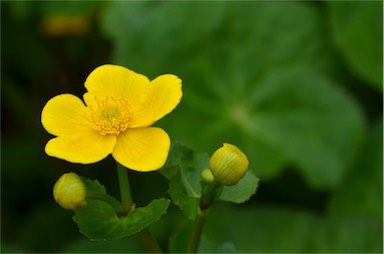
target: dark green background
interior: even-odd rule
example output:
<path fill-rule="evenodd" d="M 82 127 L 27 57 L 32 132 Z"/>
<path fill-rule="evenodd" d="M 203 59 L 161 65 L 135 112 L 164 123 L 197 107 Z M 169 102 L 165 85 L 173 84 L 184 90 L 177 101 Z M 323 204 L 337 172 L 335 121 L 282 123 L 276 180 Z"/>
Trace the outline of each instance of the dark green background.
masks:
<path fill-rule="evenodd" d="M 104 183 L 111 194 L 119 194 L 113 160 L 109 158 L 95 165 L 77 165 L 46 156 L 43 149 L 50 136 L 40 124 L 40 113 L 46 102 L 54 96 L 63 93 L 71 93 L 81 97 L 85 90 L 83 83 L 90 72 L 98 66 L 107 63 L 123 65 L 152 79 L 163 73 L 177 74 L 183 81 L 184 98 L 178 108 L 158 123 L 169 133 L 173 141 L 179 141 L 198 151 L 210 154 L 225 142 L 236 144 L 249 156 L 252 170 L 260 179 L 258 193 L 244 205 L 217 205 L 209 215 L 200 250 L 204 252 L 382 252 L 383 172 L 382 76 L 383 64 L 383 6 L 381 1 L 351 2 L 304 1 L 238 2 L 187 2 L 86 1 L 51 2 L 1 1 L 1 244 L 2 252 L 114 252 L 142 250 L 135 237 L 111 242 L 90 242 L 80 234 L 71 219 L 73 212 L 62 210 L 52 199 L 52 185 L 63 172 L 73 171 Z M 134 198 L 139 205 L 167 195 L 167 181 L 157 173 L 145 174 L 130 172 Z M 183 227 L 183 218 L 178 208 L 172 205 L 167 215 L 151 228 L 160 238 L 162 246 L 167 246 L 174 231 Z M 47 30 L 46 22 L 60 16 L 69 18 L 79 17 L 87 25 L 83 31 L 78 31 L 72 24 L 65 30 Z M 176 238 L 171 239 L 173 250 L 178 248 Z"/>

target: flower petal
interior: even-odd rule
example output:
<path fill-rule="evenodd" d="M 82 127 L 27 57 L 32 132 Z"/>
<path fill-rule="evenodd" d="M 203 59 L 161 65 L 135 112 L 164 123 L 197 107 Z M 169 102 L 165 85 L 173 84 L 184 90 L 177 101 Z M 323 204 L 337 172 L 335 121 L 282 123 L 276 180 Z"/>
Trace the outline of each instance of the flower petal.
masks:
<path fill-rule="evenodd" d="M 42 111 L 41 116 L 41 121 L 44 128 L 51 134 L 57 136 L 70 136 L 77 133 L 84 131 L 82 130 L 91 129 L 90 124 L 87 118 L 88 110 L 82 101 L 77 97 L 71 94 L 63 94 L 54 97 L 47 102 Z"/>
<path fill-rule="evenodd" d="M 182 97 L 182 88 L 181 79 L 174 75 L 170 74 L 164 74 L 151 81 L 149 85 L 149 89 L 144 100 L 142 102 L 142 107 L 137 111 L 133 111 L 133 117 L 130 127 L 142 127 L 151 125 L 155 122 L 160 119 L 164 116 L 172 111 L 179 103 Z"/>
<path fill-rule="evenodd" d="M 85 86 L 89 93 L 102 99 L 106 97 L 120 98 L 124 98 L 132 107 L 134 110 L 136 105 L 140 105 L 143 96 L 148 88 L 149 80 L 146 76 L 139 74 L 121 66 L 107 64 L 98 67 L 90 73 L 85 82 Z M 84 99 L 88 106 L 87 93 L 86 92 Z"/>
<path fill-rule="evenodd" d="M 103 159 L 112 153 L 114 146 L 116 142 L 116 136 L 112 135 L 102 135 L 99 133 L 90 129 L 89 131 L 85 131 L 76 135 L 72 137 L 57 137 L 49 140 L 45 147 L 45 151 L 47 155 L 61 159 L 65 160 L 72 163 L 77 163 L 88 164 L 97 162 Z"/>
<path fill-rule="evenodd" d="M 139 128 L 129 129 L 118 136 L 116 144 L 112 154 L 116 161 L 128 168 L 136 171 L 145 172 L 157 170 L 163 166 L 167 159 L 170 146 L 170 139 L 167 133 L 160 128 L 154 127 L 147 127 L 143 128 Z"/>

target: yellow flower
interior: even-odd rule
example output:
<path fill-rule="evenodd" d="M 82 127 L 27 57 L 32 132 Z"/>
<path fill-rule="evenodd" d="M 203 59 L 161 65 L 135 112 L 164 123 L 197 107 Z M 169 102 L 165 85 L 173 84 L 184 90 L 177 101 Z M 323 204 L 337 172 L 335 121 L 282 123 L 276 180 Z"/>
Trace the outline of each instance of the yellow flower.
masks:
<path fill-rule="evenodd" d="M 209 167 L 216 181 L 223 185 L 229 186 L 234 185 L 244 176 L 249 165 L 249 162 L 245 154 L 237 147 L 231 144 L 224 143 L 222 147 L 215 151 L 211 158 L 210 157 Z"/>
<path fill-rule="evenodd" d="M 156 127 L 149 127 L 154 123 L 170 112 L 178 105 L 182 96 L 181 81 L 177 76 L 169 74 L 161 75 L 151 81 L 145 76 L 134 72 L 122 66 L 110 65 L 102 65 L 94 70 L 85 81 L 85 87 L 87 91 L 83 96 L 84 102 L 76 96 L 69 94 L 58 95 L 47 102 L 41 114 L 41 120 L 44 127 L 48 132 L 56 137 L 48 141 L 45 147 L 45 151 L 48 155 L 76 163 L 88 164 L 98 162 L 111 154 L 117 162 L 130 169 L 143 172 L 152 171 L 160 168 L 166 161 L 170 146 L 170 139 L 168 135 L 163 129 Z"/>
<path fill-rule="evenodd" d="M 57 181 L 54 186 L 53 191 L 53 195 L 56 202 L 61 206 L 66 209 L 70 210 L 74 210 L 83 206 L 86 205 L 86 187 L 80 178 L 76 173 L 70 172 L 71 173 L 66 173 L 61 176 Z"/>

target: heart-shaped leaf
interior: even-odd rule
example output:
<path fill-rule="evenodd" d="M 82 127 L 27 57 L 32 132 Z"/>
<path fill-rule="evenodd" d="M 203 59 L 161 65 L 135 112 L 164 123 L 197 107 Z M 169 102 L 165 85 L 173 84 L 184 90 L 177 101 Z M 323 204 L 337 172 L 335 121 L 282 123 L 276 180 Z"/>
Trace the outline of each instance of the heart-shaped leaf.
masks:
<path fill-rule="evenodd" d="M 253 1 L 240 4 L 229 2 L 201 2 L 194 4 L 187 2 L 166 2 L 155 4 L 148 2 L 118 2 L 111 4 L 103 20 L 103 27 L 115 46 L 113 61 L 156 77 L 161 72 L 173 72 L 183 79 L 183 101 L 167 120 L 159 123 L 176 139 L 199 151 L 211 151 L 225 142 L 232 143 L 242 148 L 249 158 L 252 166 L 258 176 L 264 179 L 271 178 L 281 173 L 288 165 L 292 165 L 311 187 L 329 189 L 336 187 L 358 148 L 365 130 L 364 121 L 359 107 L 349 95 L 347 89 L 341 89 L 334 77 L 339 67 L 336 54 L 329 49 L 319 8 L 302 2 L 268 2 Z M 126 37 L 126 31 L 131 31 L 130 36 Z M 374 70 L 367 64 L 365 68 Z M 198 23 L 189 21 L 199 19 Z M 192 185 L 193 190 L 199 187 Z"/>

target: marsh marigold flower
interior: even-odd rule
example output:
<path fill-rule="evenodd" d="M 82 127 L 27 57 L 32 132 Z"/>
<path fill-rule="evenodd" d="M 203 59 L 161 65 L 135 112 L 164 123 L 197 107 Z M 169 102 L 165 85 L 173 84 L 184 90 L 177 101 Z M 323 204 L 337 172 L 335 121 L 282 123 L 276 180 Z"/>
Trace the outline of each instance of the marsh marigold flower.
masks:
<path fill-rule="evenodd" d="M 211 158 L 209 162 L 209 167 L 216 181 L 223 185 L 229 186 L 234 185 L 244 176 L 249 165 L 249 162 L 246 156 L 239 148 L 232 144 L 224 143 L 222 147 L 215 151 Z"/>
<path fill-rule="evenodd" d="M 74 210 L 83 206 L 86 205 L 86 187 L 80 178 L 76 173 L 70 172 L 71 173 L 66 173 L 61 176 L 57 181 L 54 186 L 53 191 L 53 195 L 56 202 L 61 206 L 66 209 L 70 210 Z"/>
<path fill-rule="evenodd" d="M 88 164 L 98 162 L 111 154 L 117 162 L 130 169 L 143 172 L 159 169 L 165 162 L 168 156 L 170 145 L 170 139 L 168 135 L 163 129 L 150 126 L 174 109 L 180 101 L 182 96 L 181 81 L 177 76 L 169 74 L 161 75 L 151 81 L 145 76 L 134 72 L 122 66 L 110 65 L 102 65 L 91 72 L 85 82 L 85 87 L 87 91 L 83 96 L 84 102 L 76 96 L 69 94 L 59 95 L 49 100 L 43 109 L 41 117 L 42 124 L 48 132 L 56 137 L 48 141 L 45 147 L 45 151 L 48 155 L 76 163 Z"/>

